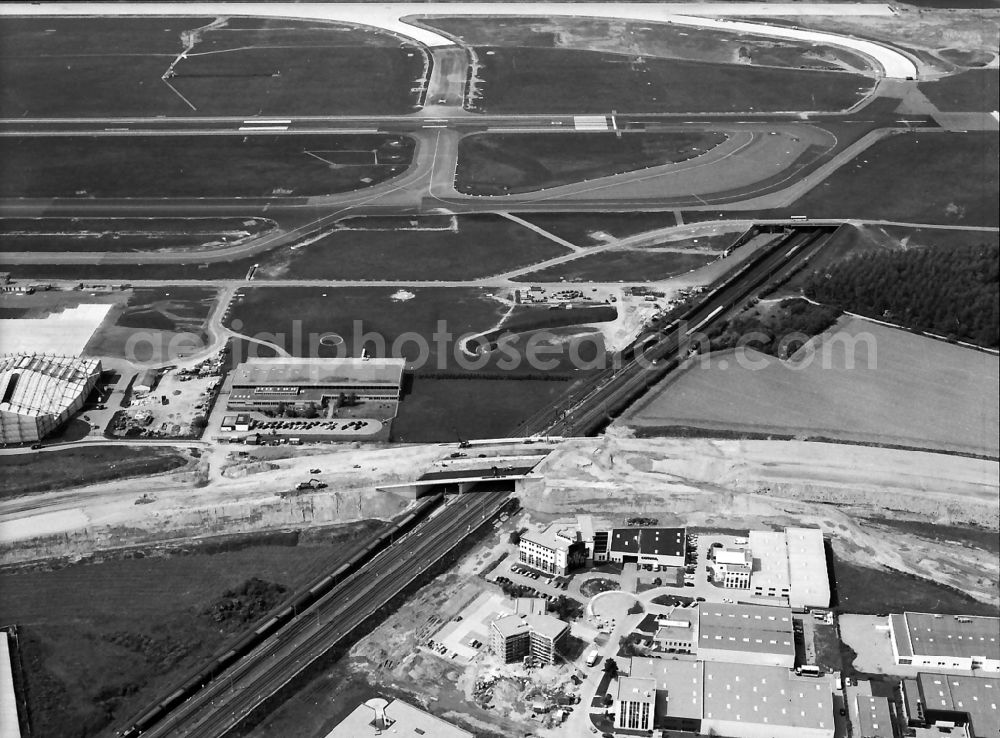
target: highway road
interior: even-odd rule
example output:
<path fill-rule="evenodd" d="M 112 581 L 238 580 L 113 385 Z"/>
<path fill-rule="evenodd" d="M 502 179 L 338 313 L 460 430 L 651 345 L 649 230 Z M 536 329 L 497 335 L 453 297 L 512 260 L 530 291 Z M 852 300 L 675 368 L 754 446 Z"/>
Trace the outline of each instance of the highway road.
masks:
<path fill-rule="evenodd" d="M 383 552 L 247 657 L 172 712 L 167 719 L 141 735 L 148 738 L 217 738 L 226 734 L 265 701 L 348 635 L 358 626 L 444 556 L 480 525 L 486 523 L 507 502 L 510 492 L 510 483 L 483 483 L 473 491 L 458 496 L 411 532 Z"/>

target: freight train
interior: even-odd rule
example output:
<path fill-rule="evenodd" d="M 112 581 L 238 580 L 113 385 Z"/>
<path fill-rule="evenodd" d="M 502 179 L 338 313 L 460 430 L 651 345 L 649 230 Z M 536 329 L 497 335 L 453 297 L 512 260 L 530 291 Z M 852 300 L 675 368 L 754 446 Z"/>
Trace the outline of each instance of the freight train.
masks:
<path fill-rule="evenodd" d="M 332 572 L 322 576 L 297 593 L 290 602 L 278 612 L 231 644 L 223 654 L 214 657 L 197 672 L 187 677 L 173 692 L 144 711 L 127 727 L 115 732 L 122 738 L 137 738 L 163 719 L 173 710 L 276 633 L 363 566 L 400 536 L 410 531 L 442 503 L 445 494 L 438 492 L 419 501 L 418 506 Z"/>

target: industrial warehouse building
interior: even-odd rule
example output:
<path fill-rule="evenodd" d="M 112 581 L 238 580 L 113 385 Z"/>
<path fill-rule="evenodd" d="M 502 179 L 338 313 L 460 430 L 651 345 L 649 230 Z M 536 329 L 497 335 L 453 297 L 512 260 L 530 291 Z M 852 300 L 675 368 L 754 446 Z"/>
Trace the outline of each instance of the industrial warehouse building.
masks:
<path fill-rule="evenodd" d="M 27 354 L 19 354 L 0 358 L 0 435 L 3 443 L 34 443 L 54 432 L 64 424 L 79 410 L 99 379 L 101 372 L 100 360 Z"/>
<path fill-rule="evenodd" d="M 790 669 L 794 667 L 795 655 L 792 615 L 791 608 L 750 605 L 701 603 L 699 607 L 698 626 L 697 657 L 702 660 L 749 664 L 778 666 Z"/>
<path fill-rule="evenodd" d="M 889 618 L 890 640 L 895 661 L 899 665 L 968 671 L 979 670 L 996 673 L 1000 671 L 1000 619 L 991 617 L 956 615 L 940 615 L 907 612 L 900 614 L 892 614 Z"/>
<path fill-rule="evenodd" d="M 683 567 L 685 562 L 686 531 L 682 528 L 624 528 L 611 530 L 607 538 L 607 559 L 613 562 L 626 564 L 635 563 L 640 566 L 661 567 Z M 595 546 L 595 561 L 598 560 Z"/>
<path fill-rule="evenodd" d="M 587 547 L 576 527 L 571 525 L 554 524 L 540 532 L 525 532 L 521 534 L 518 546 L 518 558 L 521 563 L 548 573 L 563 575 L 572 570 L 584 566 L 587 558 Z"/>
<path fill-rule="evenodd" d="M 560 619 L 546 614 L 526 613 L 515 613 L 494 620 L 491 625 L 490 641 L 491 651 L 506 663 L 513 663 L 529 656 L 542 665 L 555 664 L 556 654 L 565 648 L 569 633 L 569 625 Z"/>
<path fill-rule="evenodd" d="M 856 712 L 858 719 L 858 725 L 857 738 L 894 738 L 893 718 L 888 698 L 870 695 L 859 694 L 856 698 Z"/>
<path fill-rule="evenodd" d="M 705 735 L 739 736 L 743 738 L 832 738 L 834 734 L 834 708 L 831 682 L 825 678 L 800 677 L 783 667 L 728 663 L 640 658 L 631 658 L 629 676 L 619 679 L 615 725 L 619 728 L 633 730 L 684 730 Z"/>
<path fill-rule="evenodd" d="M 946 727 L 951 735 L 960 735 L 960 728 L 971 738 L 996 738 L 1000 733 L 1000 678 L 936 673 L 919 673 L 916 679 L 903 679 L 903 709 L 909 727 L 925 727 L 940 724 Z"/>
<path fill-rule="evenodd" d="M 749 531 L 749 548 L 753 558 L 753 569 L 750 579 L 750 595 L 785 600 L 792 608 L 803 609 L 814 607 L 825 608 L 830 605 L 830 588 L 824 539 L 821 530 L 805 528 L 787 528 L 782 531 Z"/>
<path fill-rule="evenodd" d="M 240 365 L 232 375 L 227 409 L 238 411 L 274 411 L 284 407 L 301 410 L 310 406 L 321 407 L 331 402 L 337 402 L 341 396 L 354 396 L 360 401 L 399 401 L 405 360 L 392 358 L 336 359 L 306 358 L 266 358 L 248 360 Z"/>

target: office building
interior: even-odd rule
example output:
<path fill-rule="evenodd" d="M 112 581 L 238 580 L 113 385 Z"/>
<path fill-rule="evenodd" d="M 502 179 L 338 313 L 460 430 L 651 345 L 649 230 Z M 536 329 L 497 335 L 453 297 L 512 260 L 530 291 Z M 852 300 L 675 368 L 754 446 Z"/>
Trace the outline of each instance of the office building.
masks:
<path fill-rule="evenodd" d="M 521 564 L 552 574 L 563 575 L 572 570 L 584 566 L 587 558 L 587 546 L 574 525 L 554 524 L 540 532 L 526 532 L 521 534 L 518 546 L 518 558 Z"/>
<path fill-rule="evenodd" d="M 227 409 L 247 411 L 276 411 L 282 408 L 304 409 L 311 406 L 319 409 L 348 398 L 363 402 L 394 402 L 400 399 L 405 359 L 375 359 L 264 358 L 247 360 L 233 372 Z"/>
<path fill-rule="evenodd" d="M 564 649 L 569 632 L 569 625 L 558 618 L 549 615 L 529 614 L 524 613 L 508 615 L 497 619 L 491 623 L 490 644 L 492 652 L 506 663 L 513 663 L 529 656 L 539 664 L 546 665 L 554 663 L 558 652 Z"/>
<path fill-rule="evenodd" d="M 747 548 L 722 548 L 714 550 L 713 561 L 710 565 L 714 581 L 722 584 L 725 588 L 742 589 L 749 589 L 753 565 L 753 556 Z"/>
<path fill-rule="evenodd" d="M 618 677 L 616 727 L 629 730 L 652 730 L 655 708 L 656 683 L 654 679 L 630 677 Z"/>

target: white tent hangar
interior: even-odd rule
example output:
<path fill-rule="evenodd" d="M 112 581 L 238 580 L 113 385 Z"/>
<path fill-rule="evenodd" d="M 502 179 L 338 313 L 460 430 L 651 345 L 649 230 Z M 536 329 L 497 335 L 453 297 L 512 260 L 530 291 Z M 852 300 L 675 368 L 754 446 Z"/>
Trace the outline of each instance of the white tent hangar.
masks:
<path fill-rule="evenodd" d="M 53 432 L 66 422 L 70 416 L 82 407 L 84 401 L 97 382 L 101 372 L 100 360 L 26 354 L 18 354 L 0 358 L 0 433 L 3 443 L 29 443 L 38 441 Z"/>

